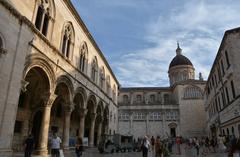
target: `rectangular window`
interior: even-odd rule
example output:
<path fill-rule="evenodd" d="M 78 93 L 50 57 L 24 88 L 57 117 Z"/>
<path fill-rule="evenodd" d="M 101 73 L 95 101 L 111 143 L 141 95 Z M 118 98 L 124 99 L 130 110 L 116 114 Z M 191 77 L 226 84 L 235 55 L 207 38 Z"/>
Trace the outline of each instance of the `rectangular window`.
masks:
<path fill-rule="evenodd" d="M 216 111 L 219 112 L 218 104 L 217 100 L 218 101 L 216 97 L 215 100 Z"/>
<path fill-rule="evenodd" d="M 227 69 L 230 65 L 229 58 L 228 56 L 228 53 L 229 52 L 225 51 L 225 55 L 227 64 Z"/>
<path fill-rule="evenodd" d="M 222 108 L 220 98 L 218 95 L 218 100 L 219 110 L 223 109 Z"/>
<path fill-rule="evenodd" d="M 230 101 L 229 97 L 228 88 L 226 86 L 225 88 L 227 99 L 228 104 Z"/>
<path fill-rule="evenodd" d="M 216 74 L 214 74 L 215 84 L 215 88 L 217 85 L 217 83 Z"/>
<path fill-rule="evenodd" d="M 14 128 L 14 133 L 21 133 L 23 124 L 23 122 L 21 121 L 16 120 Z"/>
<path fill-rule="evenodd" d="M 223 61 L 221 59 L 221 63 L 222 75 L 224 76 L 225 73 L 224 68 Z"/>
<path fill-rule="evenodd" d="M 233 99 L 234 98 L 236 97 L 234 84 L 232 80 L 231 82 L 231 86 Z"/>
<path fill-rule="evenodd" d="M 221 79 L 221 73 L 219 68 L 217 68 L 218 74 L 218 83 Z"/>
<path fill-rule="evenodd" d="M 224 95 L 223 87 L 222 89 L 222 93 L 221 91 L 222 98 L 223 106 L 227 105 L 226 104 L 225 93 Z"/>

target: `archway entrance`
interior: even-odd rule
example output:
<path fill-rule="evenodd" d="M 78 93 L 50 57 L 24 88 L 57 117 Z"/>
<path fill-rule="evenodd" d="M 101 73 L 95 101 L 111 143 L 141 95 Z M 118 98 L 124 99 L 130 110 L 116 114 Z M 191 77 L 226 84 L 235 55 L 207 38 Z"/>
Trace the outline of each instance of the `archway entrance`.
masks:
<path fill-rule="evenodd" d="M 170 129 L 170 136 L 172 137 L 176 137 L 176 132 L 177 124 L 175 123 L 171 123 L 168 125 Z"/>
<path fill-rule="evenodd" d="M 26 90 L 22 90 L 19 97 L 17 116 L 16 117 L 14 133 L 13 142 L 12 146 L 14 151 L 23 151 L 24 148 L 22 143 L 28 135 L 29 133 L 33 133 L 36 143 L 36 147 L 34 148 L 38 148 L 40 141 L 39 137 L 42 133 L 40 132 L 41 128 L 41 124 L 43 116 L 43 113 L 42 108 L 47 100 L 46 101 L 47 96 L 50 91 L 50 85 L 48 76 L 42 68 L 38 67 L 32 67 L 34 68 L 30 69 L 26 75 L 24 80 L 26 84 L 25 85 Z"/>

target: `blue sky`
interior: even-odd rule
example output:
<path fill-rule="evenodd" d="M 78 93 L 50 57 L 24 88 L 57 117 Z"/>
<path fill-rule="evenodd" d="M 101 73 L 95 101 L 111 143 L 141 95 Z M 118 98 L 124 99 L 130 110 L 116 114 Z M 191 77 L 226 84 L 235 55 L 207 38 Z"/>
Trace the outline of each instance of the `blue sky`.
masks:
<path fill-rule="evenodd" d="M 169 86 L 168 73 L 168 66 L 174 56 L 176 55 L 175 50 L 177 45 L 176 42 L 179 41 L 184 55 L 188 57 L 192 62 L 195 68 L 196 79 L 201 71 L 205 80 L 207 79 L 209 72 L 225 31 L 236 27 L 240 27 L 240 0 L 146 0 L 72 0 L 79 13 L 95 40 L 107 59 L 117 78 L 123 87 L 129 86 L 133 87 L 140 86 Z"/>

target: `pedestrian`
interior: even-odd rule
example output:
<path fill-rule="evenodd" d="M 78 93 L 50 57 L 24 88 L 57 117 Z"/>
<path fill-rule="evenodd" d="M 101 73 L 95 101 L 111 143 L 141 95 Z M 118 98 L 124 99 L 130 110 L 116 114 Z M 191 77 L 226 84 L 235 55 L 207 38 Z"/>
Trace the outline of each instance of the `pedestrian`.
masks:
<path fill-rule="evenodd" d="M 202 153 L 205 157 L 208 153 L 209 151 L 209 144 L 210 146 L 209 142 L 209 138 L 207 137 L 206 136 L 204 143 L 204 148 Z"/>
<path fill-rule="evenodd" d="M 54 133 L 52 138 L 51 139 L 51 153 L 52 157 L 60 157 L 60 150 L 62 142 L 60 138 L 60 137 L 57 136 L 57 133 Z"/>
<path fill-rule="evenodd" d="M 240 157 L 240 139 L 235 137 L 235 140 L 232 140 L 228 155 L 228 157 Z"/>
<path fill-rule="evenodd" d="M 32 134 L 29 134 L 25 141 L 24 142 L 25 151 L 24 154 L 25 157 L 31 157 L 32 152 L 34 148 L 35 142 Z"/>
<path fill-rule="evenodd" d="M 199 152 L 200 146 L 199 140 L 196 138 L 194 138 L 194 145 L 196 149 L 197 155 L 198 156 L 199 156 Z"/>
<path fill-rule="evenodd" d="M 143 140 L 142 147 L 142 149 L 143 157 L 147 157 L 148 155 L 148 151 L 150 147 L 150 143 L 147 136 L 145 136 Z"/>
<path fill-rule="evenodd" d="M 79 137 L 78 136 L 75 147 L 75 152 L 77 157 L 81 157 L 82 156 L 83 148 L 83 142 L 81 138 Z"/>
<path fill-rule="evenodd" d="M 226 146 L 224 144 L 224 136 L 220 134 L 218 138 L 218 150 L 221 154 L 222 153 L 226 151 Z"/>
<path fill-rule="evenodd" d="M 162 144 L 159 136 L 158 135 L 155 143 L 155 156 L 157 157 L 161 157 L 162 155 L 162 150 L 163 152 L 162 148 Z"/>
<path fill-rule="evenodd" d="M 154 151 L 154 149 L 155 139 L 152 135 L 151 140 L 152 151 Z"/>
<path fill-rule="evenodd" d="M 177 136 L 176 138 L 177 150 L 177 154 L 181 154 L 181 144 L 182 142 L 180 136 Z"/>

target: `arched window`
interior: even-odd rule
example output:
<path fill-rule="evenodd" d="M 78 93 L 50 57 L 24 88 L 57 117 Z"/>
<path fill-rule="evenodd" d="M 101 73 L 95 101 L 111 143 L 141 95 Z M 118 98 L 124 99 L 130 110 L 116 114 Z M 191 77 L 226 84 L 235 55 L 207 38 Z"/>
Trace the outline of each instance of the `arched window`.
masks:
<path fill-rule="evenodd" d="M 106 79 L 106 83 L 107 93 L 110 97 L 110 76 L 108 75 Z"/>
<path fill-rule="evenodd" d="M 92 81 L 96 82 L 97 81 L 98 67 L 97 59 L 95 56 L 92 62 L 91 69 L 91 77 Z"/>
<path fill-rule="evenodd" d="M 142 96 L 140 95 L 138 95 L 136 96 L 137 100 L 138 103 L 142 101 Z"/>
<path fill-rule="evenodd" d="M 105 86 L 104 88 L 105 80 L 105 70 L 103 66 L 100 71 L 100 78 L 99 82 L 100 88 L 104 90 Z"/>
<path fill-rule="evenodd" d="M 114 102 L 116 102 L 116 86 L 114 84 L 113 88 L 112 97 Z"/>
<path fill-rule="evenodd" d="M 202 99 L 203 97 L 203 93 L 201 89 L 199 87 L 195 86 L 189 86 L 185 88 L 184 93 L 184 99 Z"/>
<path fill-rule="evenodd" d="M 64 56 L 68 58 L 70 58 L 71 52 L 73 51 L 74 39 L 74 31 L 73 27 L 71 23 L 66 23 L 63 29 L 62 42 L 61 51 L 63 55 Z"/>
<path fill-rule="evenodd" d="M 38 0 L 37 3 L 36 9 L 37 7 L 37 9 L 35 21 L 35 26 L 43 35 L 47 37 L 48 33 L 48 29 L 49 29 L 50 22 L 52 22 L 53 17 L 55 13 L 53 3 L 51 0 Z"/>
<path fill-rule="evenodd" d="M 86 42 L 85 42 L 81 45 L 80 52 L 80 57 L 79 68 L 83 73 L 85 71 L 87 60 L 88 50 Z"/>
<path fill-rule="evenodd" d="M 164 94 L 164 104 L 169 104 L 170 102 L 169 98 L 169 94 Z"/>
<path fill-rule="evenodd" d="M 156 95 L 152 94 L 150 96 L 150 101 L 151 103 L 155 102 L 155 96 Z"/>
<path fill-rule="evenodd" d="M 123 95 L 123 101 L 124 103 L 128 103 L 129 99 L 128 95 Z"/>

